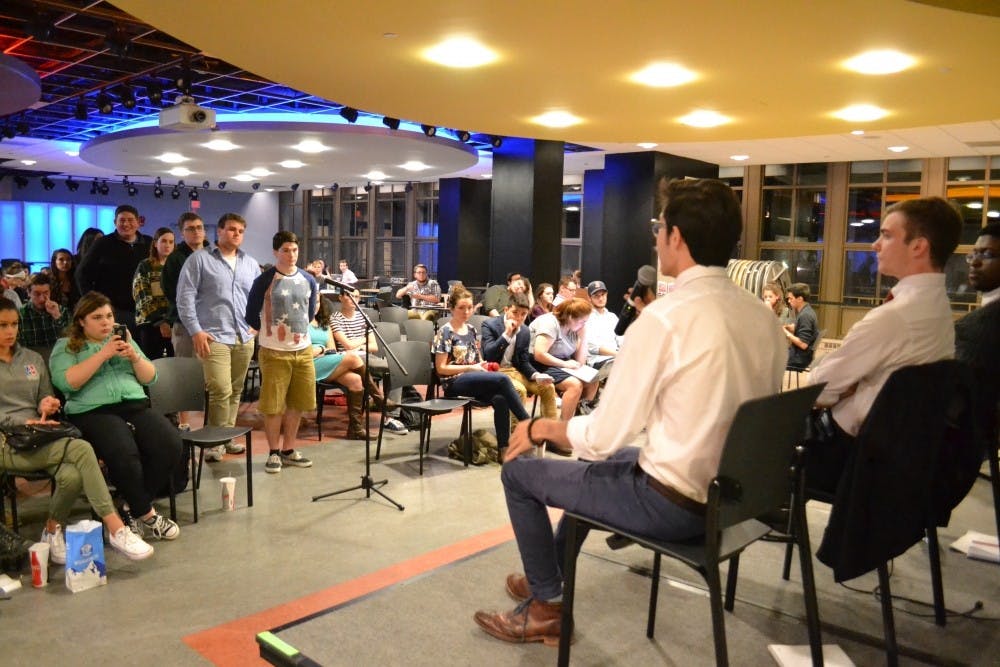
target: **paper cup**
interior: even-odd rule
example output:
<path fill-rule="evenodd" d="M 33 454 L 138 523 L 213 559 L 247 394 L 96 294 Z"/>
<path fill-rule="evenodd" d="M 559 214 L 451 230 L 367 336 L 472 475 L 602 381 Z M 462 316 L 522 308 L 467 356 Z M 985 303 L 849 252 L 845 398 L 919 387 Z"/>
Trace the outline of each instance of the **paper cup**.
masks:
<path fill-rule="evenodd" d="M 50 547 L 48 543 L 42 542 L 38 542 L 29 547 L 29 552 L 32 575 L 32 585 L 37 588 L 46 586 L 48 582 L 48 567 Z"/>
<path fill-rule="evenodd" d="M 222 510 L 226 511 L 233 511 L 235 508 L 235 485 L 236 481 L 234 477 L 224 477 L 219 479 L 221 487 Z"/>

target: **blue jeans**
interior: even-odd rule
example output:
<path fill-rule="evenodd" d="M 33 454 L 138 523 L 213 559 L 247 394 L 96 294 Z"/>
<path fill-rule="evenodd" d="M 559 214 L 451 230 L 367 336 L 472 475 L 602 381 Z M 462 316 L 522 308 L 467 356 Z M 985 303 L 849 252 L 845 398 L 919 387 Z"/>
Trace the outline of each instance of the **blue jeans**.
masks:
<path fill-rule="evenodd" d="M 526 577 L 534 597 L 541 600 L 550 600 L 563 594 L 561 566 L 565 548 L 561 525 L 558 538 L 554 534 L 546 507 L 554 507 L 575 512 L 629 532 L 663 540 L 684 540 L 703 534 L 705 519 L 672 503 L 648 485 L 648 476 L 636 467 L 639 448 L 625 447 L 606 461 L 590 462 L 522 457 L 504 464 L 501 474 L 508 508 Z"/>
<path fill-rule="evenodd" d="M 492 403 L 494 414 L 494 423 L 499 449 L 507 446 L 510 434 L 510 411 L 520 420 L 530 419 L 517 392 L 509 378 L 504 373 L 496 372 L 477 371 L 459 374 L 447 384 L 444 392 L 446 397 L 465 396 Z"/>

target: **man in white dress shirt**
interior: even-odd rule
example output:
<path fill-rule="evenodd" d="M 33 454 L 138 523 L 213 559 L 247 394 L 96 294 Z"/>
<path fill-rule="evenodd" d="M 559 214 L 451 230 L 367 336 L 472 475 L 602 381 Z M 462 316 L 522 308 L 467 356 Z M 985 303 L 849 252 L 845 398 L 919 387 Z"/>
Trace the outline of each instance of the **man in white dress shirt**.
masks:
<path fill-rule="evenodd" d="M 661 273 L 677 278 L 673 291 L 644 308 L 644 315 L 629 328 L 599 406 L 593 413 L 566 421 L 535 419 L 518 425 L 506 454 L 501 476 L 525 574 L 508 576 L 507 591 L 522 603 L 511 612 L 476 612 L 474 619 L 490 635 L 509 642 L 559 642 L 562 587 L 560 551 L 565 547 L 554 536 L 546 507 L 556 507 L 577 512 L 628 531 L 666 540 L 684 539 L 702 534 L 708 485 L 716 472 L 727 432 L 740 403 L 778 391 L 786 359 L 786 346 L 769 310 L 727 278 L 725 267 L 742 230 L 740 204 L 728 186 L 715 180 L 681 180 L 668 184 L 665 207 L 654 230 Z M 547 441 L 549 446 L 572 451 L 583 461 L 521 456 Z"/>
<path fill-rule="evenodd" d="M 892 372 L 904 366 L 923 364 L 954 357 L 955 348 L 953 320 L 945 285 L 944 267 L 958 243 L 963 222 L 957 210 L 943 198 L 931 197 L 904 201 L 888 208 L 882 222 L 879 237 L 873 244 L 880 274 L 899 279 L 884 303 L 871 311 L 849 331 L 840 348 L 823 357 L 810 374 L 810 383 L 827 383 L 816 403 L 829 407 L 834 429 L 827 436 L 810 443 L 806 476 L 809 488 L 830 492 L 834 491 L 857 435 L 877 395 Z"/>

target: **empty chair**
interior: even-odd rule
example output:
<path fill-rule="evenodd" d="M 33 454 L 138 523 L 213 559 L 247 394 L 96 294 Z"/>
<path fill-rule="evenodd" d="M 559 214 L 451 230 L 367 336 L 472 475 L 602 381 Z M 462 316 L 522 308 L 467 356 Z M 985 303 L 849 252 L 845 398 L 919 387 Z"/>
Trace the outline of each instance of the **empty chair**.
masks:
<path fill-rule="evenodd" d="M 386 308 L 382 308 L 379 312 L 381 322 L 393 322 L 401 326 L 409 319 L 408 314 L 406 309 L 396 306 L 391 306 Z"/>
<path fill-rule="evenodd" d="M 369 318 L 374 323 L 380 322 L 380 315 L 378 310 L 363 305 L 362 310 Z"/>
<path fill-rule="evenodd" d="M 435 334 L 435 324 L 431 321 L 415 319 L 405 321 L 404 328 L 408 341 L 417 341 L 429 344 L 433 342 Z"/>
<path fill-rule="evenodd" d="M 402 337 L 401 325 L 395 322 L 381 321 L 375 324 L 375 326 L 387 345 L 388 344 L 401 341 Z"/>
<path fill-rule="evenodd" d="M 206 394 L 202 364 L 196 358 L 166 357 L 152 361 L 157 373 L 157 381 L 148 387 L 152 409 L 163 414 L 191 411 L 204 411 L 206 407 Z M 208 426 L 181 433 L 184 443 L 188 445 L 193 504 L 194 523 L 198 522 L 198 493 L 205 448 L 218 446 L 238 437 L 245 436 L 246 477 L 248 506 L 253 507 L 251 428 L 246 427 Z M 196 465 L 195 448 L 198 452 Z"/>

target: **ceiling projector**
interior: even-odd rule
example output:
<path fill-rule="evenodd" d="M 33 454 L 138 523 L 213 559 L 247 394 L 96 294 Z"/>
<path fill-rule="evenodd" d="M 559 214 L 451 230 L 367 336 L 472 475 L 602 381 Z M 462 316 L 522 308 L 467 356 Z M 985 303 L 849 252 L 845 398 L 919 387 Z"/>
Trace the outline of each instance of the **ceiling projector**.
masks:
<path fill-rule="evenodd" d="M 191 97 L 180 97 L 174 106 L 161 110 L 159 116 L 159 127 L 163 129 L 186 131 L 211 130 L 216 127 L 216 114 L 214 110 L 198 106 Z"/>

